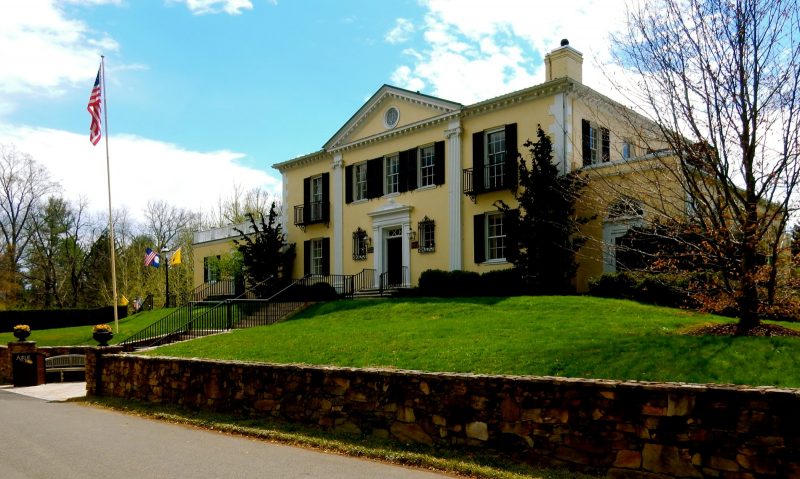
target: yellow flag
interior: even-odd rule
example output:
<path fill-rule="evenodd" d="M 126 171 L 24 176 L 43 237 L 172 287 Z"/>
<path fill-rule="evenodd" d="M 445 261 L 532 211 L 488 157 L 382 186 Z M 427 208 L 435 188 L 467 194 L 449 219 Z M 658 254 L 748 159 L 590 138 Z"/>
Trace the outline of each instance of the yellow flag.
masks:
<path fill-rule="evenodd" d="M 170 259 L 170 266 L 173 266 L 181 264 L 181 248 L 178 248 L 173 254 Z"/>
<path fill-rule="evenodd" d="M 125 295 L 121 295 L 121 300 L 120 298 L 119 304 L 122 306 L 126 306 L 130 303 L 129 302 Z"/>

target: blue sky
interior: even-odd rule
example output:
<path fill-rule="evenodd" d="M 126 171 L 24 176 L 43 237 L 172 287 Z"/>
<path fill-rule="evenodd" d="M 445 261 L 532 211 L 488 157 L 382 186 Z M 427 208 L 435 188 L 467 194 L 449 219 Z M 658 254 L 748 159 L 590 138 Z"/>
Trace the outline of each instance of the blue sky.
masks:
<path fill-rule="evenodd" d="M 86 105 L 102 52 L 106 57 L 113 206 L 139 218 L 147 200 L 163 200 L 180 207 L 203 211 L 238 188 L 262 188 L 280 197 L 280 177 L 270 165 L 319 149 L 384 82 L 467 104 L 543 82 L 542 56 L 566 36 L 585 55 L 584 82 L 604 93 L 610 93 L 603 75 L 591 65 L 608 60 L 608 34 L 620 25 L 623 2 L 586 1 L 570 6 L 545 6 L 531 0 L 460 1 L 352 0 L 6 0 L 0 4 L 0 123 L 0 143 L 11 144 L 46 166 L 68 199 L 85 198 L 93 211 L 107 208 L 104 143 L 94 147 L 88 141 L 89 116 Z"/>

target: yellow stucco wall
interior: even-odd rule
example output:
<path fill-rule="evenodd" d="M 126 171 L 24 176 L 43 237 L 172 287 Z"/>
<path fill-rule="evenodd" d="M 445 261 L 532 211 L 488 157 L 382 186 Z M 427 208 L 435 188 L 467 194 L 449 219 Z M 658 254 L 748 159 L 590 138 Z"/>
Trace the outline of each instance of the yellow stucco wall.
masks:
<path fill-rule="evenodd" d="M 193 251 L 193 284 L 195 288 L 203 284 L 204 276 L 204 258 L 225 255 L 235 247 L 233 241 L 228 239 L 201 243 L 196 243 L 192 245 Z"/>

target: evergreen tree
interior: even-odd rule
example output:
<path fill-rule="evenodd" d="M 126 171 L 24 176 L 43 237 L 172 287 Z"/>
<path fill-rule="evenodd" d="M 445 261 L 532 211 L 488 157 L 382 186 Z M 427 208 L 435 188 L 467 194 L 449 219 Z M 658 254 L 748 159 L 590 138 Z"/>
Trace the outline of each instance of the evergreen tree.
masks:
<path fill-rule="evenodd" d="M 247 213 L 247 217 L 251 223 L 252 233 L 246 233 L 240 230 L 236 229 L 242 236 L 242 240 L 233 240 L 243 258 L 243 271 L 246 279 L 251 286 L 257 285 L 272 277 L 280 283 L 291 280 L 292 266 L 295 256 L 295 245 L 286 243 L 286 237 L 278 220 L 279 216 L 275 201 L 270 206 L 268 218 L 260 217 L 260 229 L 257 223 L 255 217 L 252 213 Z M 267 288 L 262 287 L 256 290 L 258 294 L 263 295 L 267 292 Z"/>
<path fill-rule="evenodd" d="M 537 142 L 527 140 L 523 145 L 530 151 L 530 170 L 521 155 L 519 159 L 519 189 L 514 193 L 519 205 L 516 210 L 499 200 L 495 205 L 506 214 L 507 236 L 510 247 L 507 256 L 519 272 L 528 292 L 536 294 L 565 294 L 574 292 L 573 278 L 577 269 L 575 254 L 585 241 L 579 230 L 581 225 L 587 222 L 589 218 L 575 218 L 575 203 L 586 184 L 585 180 L 576 174 L 559 175 L 558 168 L 553 164 L 552 141 L 537 124 Z"/>

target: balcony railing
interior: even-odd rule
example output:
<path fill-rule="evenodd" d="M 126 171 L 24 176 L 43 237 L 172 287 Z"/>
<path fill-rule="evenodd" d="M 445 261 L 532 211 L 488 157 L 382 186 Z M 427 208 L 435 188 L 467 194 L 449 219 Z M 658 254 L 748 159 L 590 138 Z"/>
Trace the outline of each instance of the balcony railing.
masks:
<path fill-rule="evenodd" d="M 509 175 L 508 165 L 500 163 L 496 164 L 482 166 L 482 174 L 479 178 L 475 173 L 473 168 L 462 169 L 462 177 L 463 193 L 474 199 L 478 194 L 510 188 L 515 186 L 514 176 Z"/>
<path fill-rule="evenodd" d="M 317 201 L 294 206 L 294 225 L 303 227 L 311 224 L 320 223 L 329 223 L 329 202 L 323 201 Z"/>

